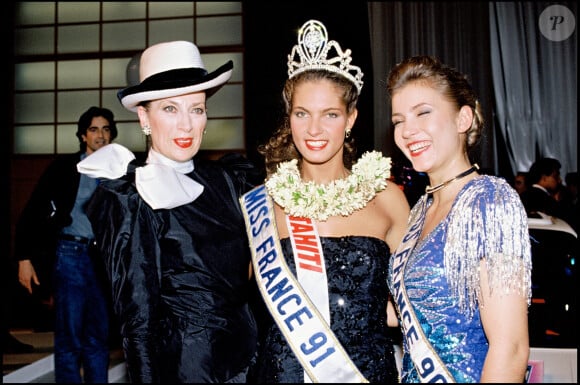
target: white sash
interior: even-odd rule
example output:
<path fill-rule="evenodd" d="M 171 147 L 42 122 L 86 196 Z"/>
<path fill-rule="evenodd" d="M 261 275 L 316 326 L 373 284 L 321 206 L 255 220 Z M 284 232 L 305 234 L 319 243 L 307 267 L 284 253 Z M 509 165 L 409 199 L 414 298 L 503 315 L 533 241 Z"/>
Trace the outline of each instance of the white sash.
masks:
<path fill-rule="evenodd" d="M 310 379 L 314 382 L 332 382 L 345 383 L 368 382 L 358 370 L 314 304 L 291 272 L 284 259 L 275 223 L 273 203 L 262 184 L 242 196 L 240 200 L 250 243 L 254 274 L 264 301 L 277 324 Z"/>
<path fill-rule="evenodd" d="M 310 218 L 302 218 L 286 215 L 286 221 L 293 249 L 294 258 L 298 280 L 313 303 L 319 311 L 328 325 L 330 325 L 330 315 L 327 279 L 324 256 L 317 228 Z M 311 381 L 305 371 L 304 383 L 310 383 Z"/>
<path fill-rule="evenodd" d="M 294 257 L 298 280 L 323 317 L 327 324 L 330 325 L 330 315 L 328 290 L 324 256 L 317 228 L 310 218 L 300 218 L 287 215 L 286 220 L 294 253 Z"/>
<path fill-rule="evenodd" d="M 408 229 L 405 236 L 391 259 L 393 275 L 392 290 L 394 301 L 396 302 L 407 347 L 413 363 L 422 382 L 435 382 L 448 383 L 455 382 L 454 378 L 449 372 L 427 339 L 420 324 L 417 319 L 408 297 L 402 280 L 408 258 L 412 252 L 421 233 L 425 219 L 426 211 L 427 196 L 423 196 L 420 200 L 420 204 L 414 216 L 419 218 L 410 220 L 411 225 Z"/>

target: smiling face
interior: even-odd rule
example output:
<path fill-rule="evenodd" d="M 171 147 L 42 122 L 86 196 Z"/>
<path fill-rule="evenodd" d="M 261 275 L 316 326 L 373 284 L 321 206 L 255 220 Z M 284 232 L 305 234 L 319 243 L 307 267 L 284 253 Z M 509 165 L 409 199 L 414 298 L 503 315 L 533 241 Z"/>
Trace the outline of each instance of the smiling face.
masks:
<path fill-rule="evenodd" d="M 465 147 L 465 139 L 463 134 L 469 128 L 472 118 L 471 111 L 466 105 L 459 110 L 439 92 L 424 82 L 411 82 L 396 91 L 392 97 L 392 121 L 395 129 L 394 134 L 395 142 L 399 148 L 412 163 L 415 170 L 421 172 L 430 172 L 436 170 L 442 166 L 456 164 L 464 159 Z"/>
<path fill-rule="evenodd" d="M 179 96 L 156 100 L 149 102 L 147 108 L 141 106 L 137 108 L 141 126 L 149 126 L 151 130 L 152 149 L 172 160 L 182 162 L 190 160 L 199 150 L 202 144 L 203 134 L 207 123 L 206 102 L 206 93 L 202 91 Z"/>
<path fill-rule="evenodd" d="M 91 125 L 87 128 L 86 133 L 82 135 L 82 139 L 86 144 L 86 153 L 91 154 L 95 151 L 104 146 L 110 143 L 111 139 L 111 130 L 109 121 L 105 118 L 101 116 L 97 116 L 92 118 Z"/>
<path fill-rule="evenodd" d="M 345 131 L 353 126 L 357 114 L 356 109 L 349 115 L 345 104 L 342 98 L 343 91 L 330 80 L 311 80 L 305 81 L 296 86 L 292 99 L 292 108 L 289 115 L 293 139 L 296 147 L 301 154 L 304 162 L 315 164 L 325 163 L 332 159 L 342 162 L 343 156 L 343 146 L 345 138 Z"/>

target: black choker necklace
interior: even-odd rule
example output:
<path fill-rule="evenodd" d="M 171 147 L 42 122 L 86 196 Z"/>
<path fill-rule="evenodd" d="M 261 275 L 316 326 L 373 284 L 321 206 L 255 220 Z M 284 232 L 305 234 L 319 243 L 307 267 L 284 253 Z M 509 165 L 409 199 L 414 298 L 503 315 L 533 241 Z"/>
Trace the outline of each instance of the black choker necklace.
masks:
<path fill-rule="evenodd" d="M 471 168 L 444 182 L 433 187 L 429 186 L 426 186 L 425 191 L 427 194 L 431 194 L 445 187 L 454 181 L 458 179 L 460 179 L 472 173 L 477 170 L 479 170 L 479 166 L 477 164 L 473 164 Z"/>

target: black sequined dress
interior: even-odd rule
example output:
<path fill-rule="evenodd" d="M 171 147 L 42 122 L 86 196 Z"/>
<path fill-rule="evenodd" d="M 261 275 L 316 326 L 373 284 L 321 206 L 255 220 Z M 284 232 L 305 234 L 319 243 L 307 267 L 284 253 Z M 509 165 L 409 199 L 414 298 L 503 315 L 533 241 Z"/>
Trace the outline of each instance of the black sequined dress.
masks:
<path fill-rule="evenodd" d="M 331 319 L 331 328 L 354 363 L 369 382 L 380 382 L 391 383 L 398 382 L 398 376 L 393 349 L 392 331 L 386 326 L 386 308 L 388 295 L 387 278 L 388 263 L 390 254 L 388 245 L 378 238 L 359 236 L 345 236 L 341 237 L 321 237 L 327 272 Z M 256 382 L 272 383 L 277 382 L 304 382 L 303 369 L 276 324 L 272 319 L 265 333 L 252 380 Z M 283 238 L 281 244 L 288 265 L 295 275 L 295 266 L 290 238 Z"/>

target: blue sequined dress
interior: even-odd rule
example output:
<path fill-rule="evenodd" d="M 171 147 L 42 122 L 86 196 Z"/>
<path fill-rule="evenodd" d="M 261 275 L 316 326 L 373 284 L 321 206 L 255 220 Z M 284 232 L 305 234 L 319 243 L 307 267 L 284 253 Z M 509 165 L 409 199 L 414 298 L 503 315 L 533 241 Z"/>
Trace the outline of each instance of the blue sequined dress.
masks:
<path fill-rule="evenodd" d="M 321 237 L 329 285 L 329 295 L 331 319 L 331 328 L 354 363 L 369 382 L 380 382 L 391 383 L 398 382 L 398 375 L 393 350 L 392 332 L 386 325 L 386 307 L 388 295 L 388 288 L 386 284 L 389 255 L 388 245 L 377 237 L 348 236 L 344 237 Z M 302 368 L 276 324 L 271 320 L 265 334 L 265 340 L 257 360 L 253 381 L 263 383 L 289 382 L 296 383 L 304 382 L 304 373 Z M 295 273 L 295 266 L 290 238 L 285 238 L 280 241 L 289 268 Z"/>
<path fill-rule="evenodd" d="M 410 254 L 402 275 L 403 284 L 423 332 L 456 382 L 470 383 L 479 382 L 488 346 L 482 325 L 476 297 L 479 290 L 479 260 L 487 258 L 490 286 L 494 290 L 515 289 L 527 294 L 529 300 L 531 292 L 530 285 L 531 257 L 526 215 L 518 195 L 503 179 L 491 176 L 479 176 L 465 185 L 456 198 L 448 216 L 430 233 L 416 244 L 415 249 Z M 408 352 L 405 338 L 401 382 L 421 382 Z M 424 195 L 411 211 L 411 218 L 418 219 L 415 215 L 425 198 L 429 206 L 431 197 Z M 389 286 L 393 288 L 393 270 L 389 269 Z M 453 289 L 449 282 L 457 282 L 459 288 Z"/>

